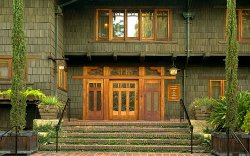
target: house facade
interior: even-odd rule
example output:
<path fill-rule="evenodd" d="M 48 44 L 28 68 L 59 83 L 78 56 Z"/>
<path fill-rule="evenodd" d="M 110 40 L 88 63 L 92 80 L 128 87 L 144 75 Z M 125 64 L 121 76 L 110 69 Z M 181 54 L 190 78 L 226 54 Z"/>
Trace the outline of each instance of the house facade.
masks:
<path fill-rule="evenodd" d="M 25 20 L 24 24 L 27 48 L 27 84 L 35 89 L 40 89 L 48 95 L 54 95 L 60 97 L 62 101 L 66 101 L 67 97 L 71 99 L 71 117 L 86 120 L 151 120 L 156 121 L 175 120 L 180 118 L 180 99 L 184 100 L 185 104 L 189 105 L 196 97 L 208 96 L 212 98 L 217 98 L 224 95 L 225 81 L 225 73 L 224 64 L 226 44 L 225 38 L 226 8 L 226 0 L 216 0 L 204 1 L 174 0 L 170 1 L 160 0 L 60 0 L 56 1 L 50 0 L 25 0 Z M 237 26 L 239 46 L 239 89 L 243 91 L 250 90 L 250 2 L 246 0 L 237 0 Z M 11 38 L 12 16 L 12 2 L 8 0 L 0 0 L 0 91 L 10 88 L 11 70 Z M 173 67 L 178 70 L 170 72 Z"/>

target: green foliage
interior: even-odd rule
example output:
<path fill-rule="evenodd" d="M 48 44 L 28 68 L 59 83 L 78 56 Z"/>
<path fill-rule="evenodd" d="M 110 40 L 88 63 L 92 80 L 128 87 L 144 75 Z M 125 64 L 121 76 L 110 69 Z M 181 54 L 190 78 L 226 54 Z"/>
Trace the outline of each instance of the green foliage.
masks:
<path fill-rule="evenodd" d="M 226 125 L 226 115 L 227 107 L 226 100 L 221 98 L 217 100 L 215 100 L 217 101 L 212 104 L 212 110 L 209 120 L 208 120 L 209 122 L 212 126 L 215 131 L 225 131 Z"/>
<path fill-rule="evenodd" d="M 220 132 L 222 131 L 226 131 L 227 127 L 226 122 L 226 114 L 228 111 L 228 107 L 227 100 L 225 99 L 219 99 L 214 102 L 212 106 L 212 111 L 211 115 L 209 119 L 210 124 L 213 126 L 213 130 L 216 131 Z M 234 129 L 235 131 L 239 131 L 242 126 L 244 121 L 244 117 L 246 116 L 247 112 L 247 111 L 250 107 L 250 93 L 248 92 L 241 92 L 236 96 L 236 100 L 238 104 L 238 108 L 236 111 Z"/>
<path fill-rule="evenodd" d="M 226 79 L 227 84 L 226 85 L 226 95 L 225 93 L 226 98 L 226 102 L 228 105 L 228 107 L 226 115 L 226 127 L 235 130 L 236 128 L 237 123 L 236 119 L 238 106 L 237 98 L 238 88 L 238 76 L 237 78 L 238 70 L 238 50 L 237 33 L 237 29 L 236 8 L 236 0 L 227 0 L 227 11 L 226 32 L 226 57 L 225 61 Z"/>
<path fill-rule="evenodd" d="M 50 139 L 54 137 L 55 137 L 55 127 L 50 124 L 44 124 L 46 125 L 42 125 L 36 126 L 36 124 L 33 128 L 33 130 L 37 131 L 38 135 L 38 141 L 39 145 L 44 145 L 52 143 Z"/>
<path fill-rule="evenodd" d="M 33 96 L 37 99 L 42 99 L 46 97 L 44 93 L 38 89 L 36 90 L 35 90 L 31 88 L 27 88 L 24 93 L 23 93 L 25 97 L 32 96 Z"/>
<path fill-rule="evenodd" d="M 245 117 L 244 118 L 244 122 L 241 128 L 243 128 L 241 129 L 248 133 L 250 133 L 250 109 L 249 109 Z"/>
<path fill-rule="evenodd" d="M 12 82 L 11 89 L 12 91 L 10 96 L 11 98 L 11 103 L 12 105 L 10 115 L 10 120 L 11 126 L 18 126 L 18 128 L 22 129 L 25 127 L 26 123 L 26 99 L 23 93 L 24 92 L 26 83 L 25 82 L 25 77 L 26 55 L 25 39 L 24 34 L 23 21 L 24 9 L 23 0 L 13 0 L 13 19 L 12 40 L 12 68 L 13 66 L 12 75 Z"/>
<path fill-rule="evenodd" d="M 11 89 L 7 89 L 9 90 L 3 91 L 2 90 L 1 94 L 6 95 L 9 97 L 11 96 Z"/>
<path fill-rule="evenodd" d="M 48 96 L 44 97 L 39 105 L 40 106 L 45 105 L 49 106 L 48 105 L 52 106 L 50 105 L 54 106 L 58 106 L 59 108 L 63 108 L 64 106 L 64 104 L 57 99 L 59 98 L 52 96 Z"/>
<path fill-rule="evenodd" d="M 194 118 L 195 114 L 195 108 L 200 108 L 206 106 L 209 111 L 211 108 L 211 106 L 214 101 L 214 100 L 208 97 L 202 97 L 200 98 L 195 98 L 193 102 L 189 105 L 189 113 L 192 118 Z"/>

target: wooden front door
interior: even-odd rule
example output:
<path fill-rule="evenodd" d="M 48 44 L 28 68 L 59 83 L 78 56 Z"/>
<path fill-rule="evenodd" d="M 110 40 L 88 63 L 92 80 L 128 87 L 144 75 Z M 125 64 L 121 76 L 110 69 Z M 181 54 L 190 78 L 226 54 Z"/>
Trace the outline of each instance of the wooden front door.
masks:
<path fill-rule="evenodd" d="M 134 80 L 129 81 L 123 80 L 111 80 L 110 83 L 109 91 L 109 96 L 110 100 L 109 101 L 109 105 L 110 119 L 117 120 L 137 120 L 138 118 L 138 81 Z"/>
<path fill-rule="evenodd" d="M 145 120 L 160 120 L 161 118 L 161 112 L 160 108 L 161 104 L 161 87 L 160 80 L 145 80 L 144 87 L 144 116 Z"/>
<path fill-rule="evenodd" d="M 92 120 L 102 120 L 103 118 L 103 81 L 101 80 L 88 80 L 86 85 L 87 85 L 87 105 L 86 110 L 87 108 L 87 119 Z"/>

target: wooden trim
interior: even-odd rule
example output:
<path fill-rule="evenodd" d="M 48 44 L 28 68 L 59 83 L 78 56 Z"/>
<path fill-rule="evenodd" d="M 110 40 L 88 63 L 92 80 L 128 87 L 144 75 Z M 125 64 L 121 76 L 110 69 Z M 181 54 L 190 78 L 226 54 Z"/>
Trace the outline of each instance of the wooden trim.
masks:
<path fill-rule="evenodd" d="M 165 89 L 164 85 L 165 87 L 164 79 L 161 79 L 161 85 L 160 83 L 161 87 L 160 85 L 161 93 L 160 91 L 161 96 L 160 94 L 161 102 L 160 106 L 161 105 L 160 109 L 161 113 L 161 121 L 164 121 L 165 105 L 165 99 L 164 98 L 165 96 L 164 87 Z"/>
<path fill-rule="evenodd" d="M 77 75 L 71 77 L 74 79 L 112 79 L 110 80 L 115 79 L 119 80 L 124 79 L 133 80 L 133 79 L 137 80 L 135 79 L 154 79 L 152 80 L 157 79 L 155 80 L 160 79 L 175 80 L 176 78 L 176 76 L 97 76 L 99 77 L 95 76 L 75 76 Z"/>

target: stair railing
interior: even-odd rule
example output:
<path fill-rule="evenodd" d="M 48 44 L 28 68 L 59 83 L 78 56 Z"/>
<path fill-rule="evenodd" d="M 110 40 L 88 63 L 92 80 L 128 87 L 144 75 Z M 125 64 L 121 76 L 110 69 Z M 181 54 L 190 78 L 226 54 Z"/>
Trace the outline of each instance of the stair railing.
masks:
<path fill-rule="evenodd" d="M 186 118 L 188 121 L 190 133 L 191 134 L 190 139 L 190 143 L 191 145 L 190 144 L 191 148 L 190 146 L 191 150 L 191 155 L 193 152 L 193 125 L 192 125 L 189 117 L 188 112 L 184 103 L 183 99 L 180 99 L 180 104 L 182 107 L 185 113 L 186 117 Z"/>
<path fill-rule="evenodd" d="M 3 133 L 0 137 L 0 141 L 2 141 L 3 138 L 7 136 L 4 136 L 10 132 L 15 128 L 15 155 L 17 155 L 18 147 L 17 149 L 18 145 L 18 138 L 19 126 L 14 126 L 12 127 L 8 130 Z"/>
<path fill-rule="evenodd" d="M 229 133 L 231 133 L 232 137 L 238 142 L 246 155 L 246 156 L 250 156 L 250 154 L 248 150 L 246 148 L 242 142 L 233 130 L 230 129 L 227 133 L 228 133 L 228 139 L 229 139 Z M 228 156 L 229 154 L 229 147 L 228 149 Z M 228 141 L 228 146 L 229 144 L 229 140 L 226 140 Z"/>
<path fill-rule="evenodd" d="M 65 109 L 66 111 L 67 106 L 69 106 L 68 109 L 68 114 L 70 112 L 70 98 L 68 98 L 66 103 L 63 109 L 61 114 L 60 115 L 58 123 L 55 128 L 56 128 L 56 152 L 58 152 L 58 134 L 62 120 L 62 119 L 64 115 Z M 68 119 L 69 122 L 70 120 L 70 114 L 67 115 Z"/>

